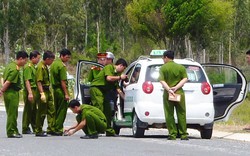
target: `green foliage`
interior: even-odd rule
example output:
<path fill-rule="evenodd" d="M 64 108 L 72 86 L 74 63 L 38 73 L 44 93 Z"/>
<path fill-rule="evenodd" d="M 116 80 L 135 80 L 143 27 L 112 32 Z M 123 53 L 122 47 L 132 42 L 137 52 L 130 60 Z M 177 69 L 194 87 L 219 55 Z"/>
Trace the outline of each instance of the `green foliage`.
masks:
<path fill-rule="evenodd" d="M 211 84 L 224 84 L 225 80 L 225 75 L 223 74 L 219 74 L 215 72 L 213 73 L 211 73 L 207 74 L 208 77 Z"/>
<path fill-rule="evenodd" d="M 250 102 L 249 98 L 250 96 L 248 93 L 248 98 L 239 106 L 235 109 L 234 110 L 231 115 L 229 119 L 226 123 L 226 124 L 243 125 L 248 125 L 250 122 L 250 114 L 249 116 L 250 110 Z"/>
<path fill-rule="evenodd" d="M 80 54 L 74 51 L 72 53 L 71 51 L 71 56 L 70 63 L 71 65 L 76 66 L 76 65 L 79 59 L 80 60 L 92 60 L 88 57 L 85 56 L 87 55 Z"/>
<path fill-rule="evenodd" d="M 16 1 L 6 0 L 1 2 L 0 13 L 0 30 L 1 48 L 2 52 L 9 56 L 8 51 L 8 45 L 10 48 L 10 56 L 14 56 L 15 49 L 29 49 L 58 51 L 62 48 L 66 47 L 71 50 L 75 51 L 78 55 L 82 55 L 94 61 L 97 52 L 111 51 L 115 54 L 117 58 L 122 57 L 126 58 L 130 61 L 138 58 L 138 56 L 147 54 L 153 49 L 172 49 L 177 51 L 179 57 L 187 57 L 187 51 L 191 52 L 195 60 L 197 55 L 197 60 L 203 49 L 206 49 L 206 61 L 218 62 L 218 51 L 225 54 L 223 60 L 228 61 L 228 55 L 229 47 L 231 47 L 233 63 L 236 64 L 237 58 L 241 56 L 240 54 L 250 48 L 250 40 L 249 36 L 250 32 L 248 28 L 250 16 L 249 12 L 250 8 L 250 2 L 246 0 L 180 0 L 114 0 L 107 1 L 91 0 L 80 0 L 76 1 L 68 0 L 20 0 Z"/>

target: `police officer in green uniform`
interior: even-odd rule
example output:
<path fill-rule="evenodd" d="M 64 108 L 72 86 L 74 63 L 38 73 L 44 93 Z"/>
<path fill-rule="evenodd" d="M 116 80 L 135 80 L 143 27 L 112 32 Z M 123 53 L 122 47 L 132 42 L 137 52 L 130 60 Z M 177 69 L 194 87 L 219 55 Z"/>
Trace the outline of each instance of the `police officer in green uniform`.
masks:
<path fill-rule="evenodd" d="M 53 98 L 52 94 L 50 90 L 50 82 L 49 71 L 48 66 L 52 64 L 55 58 L 55 55 L 50 51 L 45 51 L 43 55 L 43 61 L 39 62 L 37 66 L 36 78 L 37 84 L 38 89 L 40 94 L 38 102 L 38 106 L 36 118 L 36 130 L 35 132 L 36 136 L 41 137 L 47 136 L 48 133 L 49 134 L 55 133 L 54 132 L 54 126 L 55 110 L 53 102 Z M 47 134 L 46 133 L 42 130 L 44 122 L 46 115 L 47 117 L 48 125 L 47 130 Z"/>
<path fill-rule="evenodd" d="M 188 140 L 188 137 L 186 121 L 186 114 L 185 97 L 184 92 L 182 88 L 184 84 L 188 81 L 187 75 L 185 67 L 181 65 L 176 63 L 173 61 L 174 57 L 174 51 L 168 50 L 169 51 L 165 51 L 163 55 L 163 59 L 165 64 L 160 68 L 160 73 L 159 80 L 162 85 L 164 89 L 163 99 L 165 116 L 166 121 L 166 125 L 168 129 L 169 133 L 169 135 L 168 139 L 171 140 L 176 140 L 177 135 L 179 132 L 182 141 L 183 140 Z M 170 101 L 168 98 L 169 94 L 171 94 L 175 97 L 175 94 L 180 94 L 181 98 L 180 102 Z M 175 123 L 174 114 L 174 109 L 176 109 L 176 112 L 178 120 L 178 129 Z"/>
<path fill-rule="evenodd" d="M 126 60 L 122 59 L 118 59 L 115 65 L 111 64 L 105 66 L 98 75 L 92 82 L 91 87 L 92 90 L 91 99 L 99 99 L 96 101 L 100 102 L 98 104 L 101 109 L 104 113 L 106 117 L 107 121 L 107 125 L 106 136 L 115 136 L 115 132 L 111 125 L 112 116 L 112 112 L 110 104 L 111 100 L 115 105 L 117 97 L 117 93 L 114 93 L 114 91 L 118 91 L 119 94 L 122 94 L 118 86 L 118 81 L 120 80 L 124 80 L 128 77 L 125 75 L 121 74 L 127 66 Z M 111 95 L 115 95 L 116 96 L 111 96 Z M 124 96 L 123 94 L 122 97 Z"/>
<path fill-rule="evenodd" d="M 23 116 L 22 123 L 22 134 L 32 134 L 32 132 L 29 126 L 31 123 L 31 126 L 33 130 L 34 133 L 35 131 L 36 114 L 37 104 L 37 98 L 39 94 L 38 89 L 37 91 L 36 78 L 35 80 L 36 74 L 36 70 L 35 65 L 39 62 L 40 58 L 40 53 L 37 51 L 33 51 L 32 53 L 31 51 L 29 58 L 30 58 L 30 62 L 24 66 L 23 74 L 24 86 L 23 94 L 24 104 Z"/>
<path fill-rule="evenodd" d="M 82 105 L 76 100 L 72 100 L 69 104 L 69 108 L 71 109 L 73 113 L 77 114 L 76 118 L 77 122 L 77 124 L 69 128 L 65 128 L 64 134 L 67 135 L 72 135 L 79 130 L 82 129 L 86 135 L 79 138 L 84 139 L 97 139 L 98 137 L 98 133 L 104 133 L 107 127 L 106 118 L 102 111 L 97 108 L 93 106 L 84 104 Z"/>
<path fill-rule="evenodd" d="M 28 54 L 24 51 L 18 51 L 16 55 L 16 61 L 13 62 L 7 65 L 4 71 L 3 75 L 4 83 L 0 91 L 0 96 L 4 95 L 4 100 L 7 117 L 7 122 L 6 127 L 7 137 L 10 138 L 22 138 L 22 136 L 19 132 L 17 126 L 18 109 L 19 103 L 19 91 L 21 88 L 21 86 L 20 67 L 24 66 L 27 62 L 28 58 Z"/>
<path fill-rule="evenodd" d="M 103 95 L 100 90 L 95 90 L 95 88 L 91 87 L 90 90 L 90 95 L 94 98 L 91 98 L 91 105 L 92 105 L 98 108 L 103 111 L 103 105 L 100 103 L 103 103 L 104 98 Z M 92 66 L 88 77 L 88 81 L 91 82 L 94 80 L 103 68 L 102 68 L 98 66 Z M 106 55 L 108 54 L 104 53 L 98 53 L 97 56 L 97 62 L 103 65 L 106 65 Z"/>
<path fill-rule="evenodd" d="M 55 132 L 51 134 L 53 135 L 60 136 L 63 134 L 63 124 L 65 120 L 68 106 L 69 94 L 68 88 L 67 73 L 66 63 L 70 60 L 71 54 L 71 52 L 67 49 L 62 49 L 60 52 L 60 58 L 56 59 L 52 64 L 50 67 L 51 79 L 51 83 L 53 88 L 53 92 L 55 109 Z"/>
<path fill-rule="evenodd" d="M 97 66 L 92 66 L 88 77 L 88 81 L 91 82 L 93 81 L 93 78 L 94 80 L 102 69 L 101 67 Z M 98 53 L 97 56 L 97 62 L 105 66 L 106 64 L 106 59 L 107 61 L 106 56 L 108 54 L 104 53 Z"/>

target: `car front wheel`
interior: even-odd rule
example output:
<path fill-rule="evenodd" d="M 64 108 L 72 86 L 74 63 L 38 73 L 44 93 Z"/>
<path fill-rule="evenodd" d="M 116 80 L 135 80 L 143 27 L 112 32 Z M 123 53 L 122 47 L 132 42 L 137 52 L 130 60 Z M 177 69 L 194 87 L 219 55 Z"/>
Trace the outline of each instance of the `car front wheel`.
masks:
<path fill-rule="evenodd" d="M 136 113 L 134 113 L 132 127 L 133 136 L 137 138 L 143 137 L 144 135 L 145 129 L 143 128 L 138 127 L 139 123 L 140 122 L 141 122 L 139 118 L 138 118 Z"/>

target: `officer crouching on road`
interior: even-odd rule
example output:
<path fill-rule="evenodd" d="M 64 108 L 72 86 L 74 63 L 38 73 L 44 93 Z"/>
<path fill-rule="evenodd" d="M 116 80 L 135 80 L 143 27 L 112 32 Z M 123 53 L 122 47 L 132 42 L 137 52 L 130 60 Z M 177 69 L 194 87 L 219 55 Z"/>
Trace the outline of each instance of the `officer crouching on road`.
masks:
<path fill-rule="evenodd" d="M 65 128 L 64 135 L 68 135 L 70 136 L 77 132 L 78 130 L 82 129 L 86 135 L 79 138 L 84 139 L 97 139 L 98 137 L 98 133 L 104 133 L 107 127 L 106 118 L 102 111 L 95 107 L 87 104 L 80 105 L 79 101 L 75 100 L 71 100 L 69 104 L 69 108 L 71 109 L 73 113 L 77 114 L 76 118 L 77 122 L 78 123 L 74 125 L 69 128 Z"/>

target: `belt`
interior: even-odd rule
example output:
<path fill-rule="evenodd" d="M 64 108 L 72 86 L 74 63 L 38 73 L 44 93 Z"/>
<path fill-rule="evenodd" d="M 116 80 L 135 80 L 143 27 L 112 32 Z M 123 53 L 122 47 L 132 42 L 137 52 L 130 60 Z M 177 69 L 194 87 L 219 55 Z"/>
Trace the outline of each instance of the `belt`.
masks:
<path fill-rule="evenodd" d="M 18 87 L 14 87 L 12 86 L 8 88 L 16 91 L 18 91 L 22 89 Z"/>
<path fill-rule="evenodd" d="M 51 89 L 50 88 L 49 86 L 42 86 L 43 90 L 47 91 Z"/>

